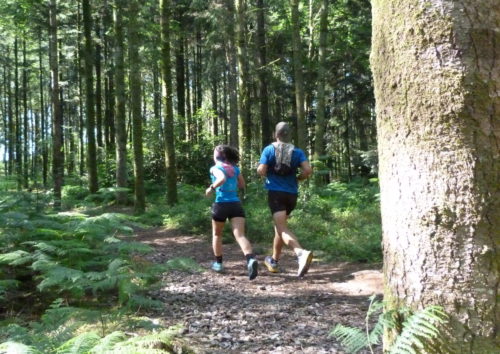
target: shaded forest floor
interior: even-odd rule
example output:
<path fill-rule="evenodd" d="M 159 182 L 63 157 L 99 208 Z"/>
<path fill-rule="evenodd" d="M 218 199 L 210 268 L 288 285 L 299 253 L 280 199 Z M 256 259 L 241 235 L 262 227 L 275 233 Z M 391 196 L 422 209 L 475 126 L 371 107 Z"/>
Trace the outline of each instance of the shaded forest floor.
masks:
<path fill-rule="evenodd" d="M 253 281 L 248 280 L 243 256 L 237 244 L 224 244 L 224 262 L 226 270 L 224 274 L 217 274 L 209 270 L 212 259 L 210 240 L 200 236 L 183 235 L 177 231 L 158 228 L 137 231 L 138 241 L 152 246 L 156 250 L 147 256 L 150 261 L 160 264 L 179 257 L 190 257 L 200 264 L 205 271 L 195 272 L 171 271 L 165 274 L 163 287 L 153 292 L 153 297 L 166 303 L 163 311 L 158 314 L 167 325 L 184 324 L 183 335 L 196 353 L 342 353 L 342 348 L 328 334 L 336 324 L 340 324 L 363 328 L 370 295 L 382 293 L 381 264 L 327 263 L 315 258 L 307 276 L 299 280 L 296 276 L 296 262 L 292 252 L 286 250 L 280 262 L 282 272 L 278 274 L 269 273 L 263 264 L 264 254 L 258 254 L 259 276 Z M 261 246 L 270 249 L 270 244 Z"/>

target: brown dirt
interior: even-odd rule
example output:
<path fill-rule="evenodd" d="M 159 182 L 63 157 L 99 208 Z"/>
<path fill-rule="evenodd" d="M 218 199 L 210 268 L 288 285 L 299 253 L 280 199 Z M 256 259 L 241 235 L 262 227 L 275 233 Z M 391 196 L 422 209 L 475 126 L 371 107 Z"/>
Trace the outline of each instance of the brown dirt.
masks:
<path fill-rule="evenodd" d="M 163 262 L 178 257 L 191 257 L 207 271 L 198 273 L 175 271 L 164 274 L 165 285 L 152 295 L 166 303 L 161 315 L 162 319 L 167 325 L 184 324 L 183 336 L 198 353 L 343 353 L 340 345 L 327 335 L 337 323 L 363 328 L 370 294 L 382 294 L 382 276 L 379 265 L 347 263 L 327 263 L 315 258 L 307 275 L 301 279 L 296 278 L 296 262 L 292 252 L 285 251 L 280 262 L 281 273 L 275 274 L 269 273 L 263 264 L 264 255 L 257 255 L 260 263 L 259 276 L 251 282 L 247 277 L 244 258 L 237 244 L 224 245 L 224 258 L 225 274 L 217 274 L 209 270 L 212 257 L 210 242 L 202 236 L 187 236 L 175 231 L 157 228 L 138 232 L 138 240 L 154 247 L 156 251 L 149 256 L 153 262 Z"/>

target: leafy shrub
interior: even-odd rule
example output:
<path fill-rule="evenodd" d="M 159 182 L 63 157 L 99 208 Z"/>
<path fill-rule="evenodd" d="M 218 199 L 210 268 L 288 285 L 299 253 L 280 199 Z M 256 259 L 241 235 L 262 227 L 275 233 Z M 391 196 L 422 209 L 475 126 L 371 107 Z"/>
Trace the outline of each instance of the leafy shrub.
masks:
<path fill-rule="evenodd" d="M 336 337 L 340 342 L 348 353 L 356 353 L 365 348 L 369 348 L 371 353 L 373 353 L 373 347 L 380 344 L 384 330 L 391 330 L 396 331 L 396 338 L 386 352 L 392 354 L 415 354 L 423 352 L 436 353 L 442 353 L 441 349 L 445 346 L 443 339 L 442 331 L 443 327 L 447 322 L 448 317 L 441 307 L 437 306 L 429 306 L 421 310 L 414 312 L 407 308 L 403 308 L 382 312 L 384 306 L 382 302 L 377 301 L 375 295 L 370 297 L 370 304 L 366 316 L 364 329 L 355 328 L 338 324 L 330 333 L 330 335 Z M 379 312 L 378 320 L 371 330 L 369 322 L 372 316 Z M 402 322 L 400 318 L 404 319 Z"/>
<path fill-rule="evenodd" d="M 62 190 L 62 201 L 64 209 L 70 209 L 82 203 L 89 194 L 88 188 L 82 186 L 72 185 L 65 185 Z"/>

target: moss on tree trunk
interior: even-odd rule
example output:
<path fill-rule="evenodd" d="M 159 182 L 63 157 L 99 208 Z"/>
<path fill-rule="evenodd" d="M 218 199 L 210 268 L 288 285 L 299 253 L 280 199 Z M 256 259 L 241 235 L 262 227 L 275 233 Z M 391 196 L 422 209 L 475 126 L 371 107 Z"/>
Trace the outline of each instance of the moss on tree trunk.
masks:
<path fill-rule="evenodd" d="M 498 327 L 500 320 L 498 305 L 500 221 L 500 63 L 500 2 L 496 0 L 461 1 L 373 0 L 373 32 L 371 62 L 374 78 L 378 128 L 386 297 L 391 299 L 391 306 L 407 306 L 421 308 L 431 304 L 443 305 L 451 316 L 450 339 L 460 352 L 491 353 L 498 349 Z"/>

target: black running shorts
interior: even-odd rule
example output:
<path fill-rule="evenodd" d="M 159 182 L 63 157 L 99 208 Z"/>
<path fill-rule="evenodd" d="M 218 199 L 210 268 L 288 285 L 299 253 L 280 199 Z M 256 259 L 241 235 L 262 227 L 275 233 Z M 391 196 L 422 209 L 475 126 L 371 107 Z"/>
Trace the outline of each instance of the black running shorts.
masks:
<path fill-rule="evenodd" d="M 224 222 L 228 219 L 235 217 L 246 217 L 240 201 L 237 202 L 229 202 L 213 203 L 212 208 L 212 219 L 219 222 Z"/>
<path fill-rule="evenodd" d="M 280 191 L 276 191 L 268 190 L 268 204 L 272 214 L 281 211 L 286 211 L 286 214 L 289 215 L 295 209 L 297 201 L 297 194 L 294 194 Z"/>

